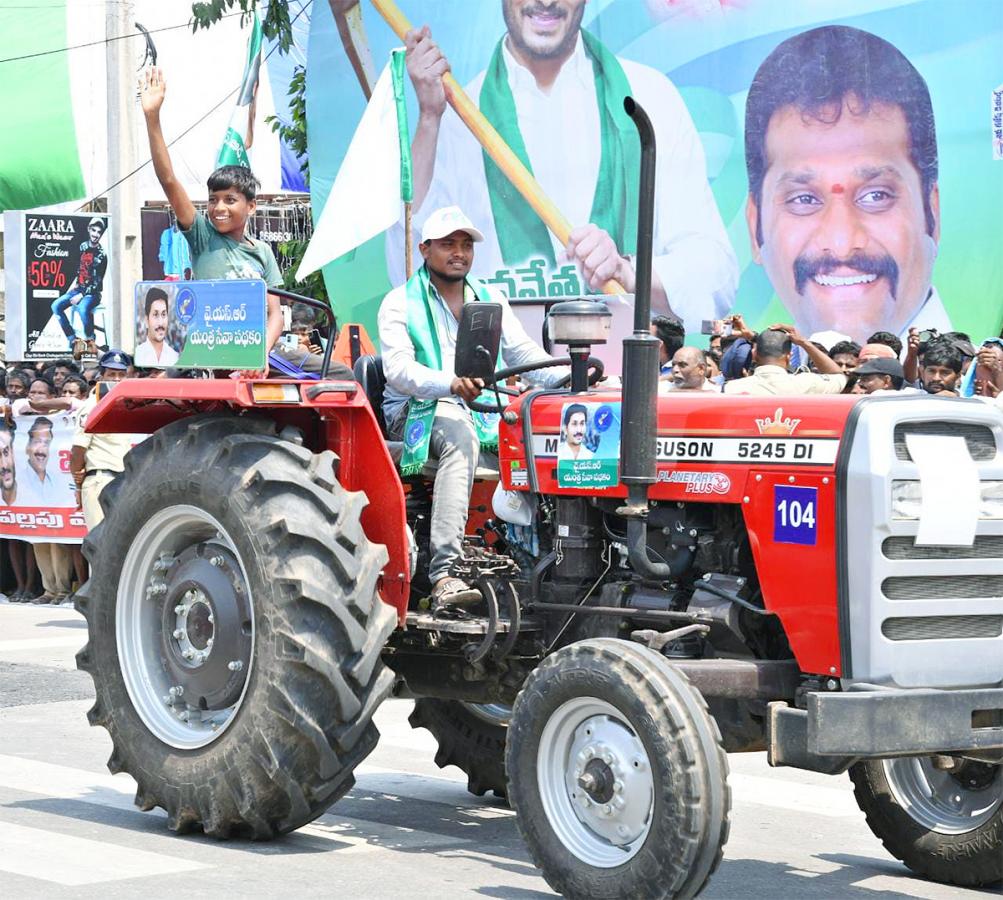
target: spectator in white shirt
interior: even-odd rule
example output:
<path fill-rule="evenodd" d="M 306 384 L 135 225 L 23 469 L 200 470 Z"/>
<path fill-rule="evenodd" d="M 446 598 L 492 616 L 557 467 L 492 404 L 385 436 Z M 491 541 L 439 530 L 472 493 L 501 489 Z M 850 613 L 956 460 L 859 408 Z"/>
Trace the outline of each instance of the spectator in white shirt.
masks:
<path fill-rule="evenodd" d="M 672 359 L 670 378 L 660 380 L 659 384 L 661 392 L 695 392 L 720 392 L 720 387 L 708 380 L 708 366 L 706 352 L 696 347 L 685 346 L 677 350 Z"/>

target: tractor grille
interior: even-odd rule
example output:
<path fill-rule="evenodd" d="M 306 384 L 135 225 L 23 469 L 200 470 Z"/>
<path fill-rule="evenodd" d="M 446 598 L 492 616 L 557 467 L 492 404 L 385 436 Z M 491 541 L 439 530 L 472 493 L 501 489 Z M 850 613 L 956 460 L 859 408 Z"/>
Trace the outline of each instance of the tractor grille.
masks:
<path fill-rule="evenodd" d="M 894 536 L 885 539 L 882 545 L 882 553 L 889 560 L 950 560 L 1003 558 L 1003 535 L 978 535 L 972 547 L 939 546 L 916 546 L 913 536 Z"/>
<path fill-rule="evenodd" d="M 970 454 L 975 461 L 993 460 L 997 452 L 995 437 L 991 428 L 981 424 L 961 422 L 928 421 L 926 422 L 907 422 L 896 425 L 894 429 L 894 443 L 897 460 L 912 461 L 906 442 L 906 434 L 947 436 L 964 436 Z"/>
<path fill-rule="evenodd" d="M 1003 636 L 1003 616 L 995 615 L 965 615 L 959 616 L 899 617 L 884 620 L 881 627 L 882 634 L 891 641 L 993 638 Z"/>
<path fill-rule="evenodd" d="M 998 575 L 963 575 L 959 576 L 925 576 L 920 578 L 896 576 L 883 579 L 881 590 L 885 597 L 892 600 L 962 599 L 1003 597 L 1003 579 Z"/>

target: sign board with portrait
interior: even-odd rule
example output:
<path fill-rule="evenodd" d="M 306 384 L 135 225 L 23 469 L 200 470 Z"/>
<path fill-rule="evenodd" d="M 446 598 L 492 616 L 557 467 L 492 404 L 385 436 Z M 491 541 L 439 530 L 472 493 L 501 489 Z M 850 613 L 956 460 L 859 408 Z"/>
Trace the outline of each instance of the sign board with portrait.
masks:
<path fill-rule="evenodd" d="M 111 257 L 110 216 L 106 214 L 67 214 L 38 210 L 30 212 L 4 212 L 4 264 L 6 280 L 7 358 L 13 360 L 43 360 L 70 356 L 75 340 L 93 340 L 98 348 L 113 345 L 116 317 L 113 305 L 114 282 Z"/>
<path fill-rule="evenodd" d="M 15 430 L 0 427 L 0 537 L 36 542 L 80 543 L 87 533 L 83 515 L 76 505 L 73 480 L 70 471 L 70 457 L 73 438 L 76 430 L 76 417 L 71 412 L 43 414 L 31 413 L 14 417 Z"/>
<path fill-rule="evenodd" d="M 572 401 L 563 405 L 561 416 L 561 432 L 557 450 L 557 481 L 559 487 L 599 489 L 616 487 L 619 483 L 621 428 L 621 402 L 601 403 Z"/>
<path fill-rule="evenodd" d="M 262 370 L 266 363 L 266 286 L 262 280 L 219 280 L 215 281 L 162 281 L 137 283 L 135 293 L 135 363 L 137 367 L 159 368 L 182 367 L 241 370 Z"/>
<path fill-rule="evenodd" d="M 1003 318 L 1003 216 L 1003 105 L 999 62 L 1003 23 L 997 2 L 917 0 L 623 0 L 566 3 L 545 33 L 503 0 L 399 1 L 415 29 L 426 25 L 458 82 L 572 225 L 570 259 L 451 108 L 423 110 L 441 118 L 434 148 L 414 160 L 415 184 L 414 236 L 434 209 L 457 204 L 486 238 L 475 245 L 472 274 L 503 288 L 511 299 L 542 302 L 598 290 L 588 274 L 600 268 L 631 291 L 637 240 L 638 145 L 633 123 L 622 116 L 622 97 L 630 93 L 651 117 L 658 146 L 653 257 L 653 313 L 676 313 L 700 347 L 700 324 L 739 311 L 753 330 L 786 321 L 806 335 L 833 330 L 862 343 L 877 330 L 904 336 L 909 328 L 966 331 L 976 343 L 999 333 Z M 309 144 L 313 208 L 321 211 L 366 104 L 328 4 L 314 4 L 306 101 L 311 109 L 339 109 L 339 116 L 312 117 Z M 404 281 L 404 228 L 401 222 L 324 269 L 339 319 L 363 323 L 372 333 L 382 295 Z M 373 59 L 385 59 L 398 40 L 372 7 L 362 4 Z M 534 84 L 534 62 L 552 66 L 554 59 L 565 60 L 548 95 Z M 437 96 L 412 84 L 406 88 L 412 130 L 419 119 L 419 96 Z M 539 336 L 540 308 L 516 309 L 531 336 Z"/>

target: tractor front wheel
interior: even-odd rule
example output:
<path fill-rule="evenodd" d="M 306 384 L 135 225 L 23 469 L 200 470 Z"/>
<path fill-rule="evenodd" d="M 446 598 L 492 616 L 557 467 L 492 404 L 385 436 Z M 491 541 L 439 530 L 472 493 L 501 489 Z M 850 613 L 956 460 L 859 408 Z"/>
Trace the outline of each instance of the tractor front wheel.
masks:
<path fill-rule="evenodd" d="M 580 898 L 689 898 L 699 893 L 719 863 L 728 832 L 730 803 L 726 760 L 719 733 L 700 694 L 659 654 L 638 644 L 610 638 L 595 638 L 571 644 L 544 660 L 527 681 L 516 700 L 510 725 L 506 756 L 510 800 L 527 847 L 552 888 L 565 896 Z"/>
<path fill-rule="evenodd" d="M 173 423 L 136 447 L 126 459 L 126 471 L 101 494 L 106 517 L 84 545 L 93 573 L 77 602 L 88 623 L 89 642 L 78 656 L 78 665 L 93 676 L 97 698 L 88 719 L 108 730 L 114 745 L 108 769 L 129 772 L 138 783 L 136 802 L 142 809 L 165 808 L 170 828 L 181 833 L 199 827 L 212 836 L 247 835 L 261 840 L 295 829 L 321 814 L 353 785 L 353 770 L 377 743 L 373 714 L 393 683 L 379 656 L 397 616 L 377 595 L 377 581 L 387 556 L 383 547 L 369 543 L 359 521 L 365 495 L 346 491 L 336 482 L 333 453 L 315 453 L 276 436 L 274 425 L 266 420 L 209 415 Z"/>

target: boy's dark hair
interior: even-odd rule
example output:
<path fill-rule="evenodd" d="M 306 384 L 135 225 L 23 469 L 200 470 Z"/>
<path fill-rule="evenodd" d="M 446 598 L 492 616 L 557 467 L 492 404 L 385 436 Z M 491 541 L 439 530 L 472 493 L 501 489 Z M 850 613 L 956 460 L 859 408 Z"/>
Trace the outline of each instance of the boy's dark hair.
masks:
<path fill-rule="evenodd" d="M 154 303 L 158 301 L 163 301 L 169 308 L 168 296 L 165 290 L 158 287 L 152 287 L 147 292 L 144 303 L 145 311 L 145 315 L 149 317 Z"/>
<path fill-rule="evenodd" d="M 655 334 L 662 343 L 670 361 L 674 355 L 685 343 L 685 331 L 681 323 L 666 316 L 659 315 L 652 318 L 652 324 L 655 329 Z"/>
<path fill-rule="evenodd" d="M 65 389 L 66 385 L 70 383 L 76 383 L 80 388 L 82 398 L 86 398 L 90 390 L 90 385 L 80 374 L 68 374 L 64 380 L 62 388 Z"/>
<path fill-rule="evenodd" d="M 50 364 L 49 368 L 67 368 L 73 373 L 79 373 L 80 368 L 76 362 L 69 358 L 62 358 L 55 360 Z"/>
<path fill-rule="evenodd" d="M 853 341 L 840 341 L 833 345 L 828 351 L 828 355 L 833 358 L 837 355 L 848 355 L 859 356 L 861 349 L 860 345 Z"/>
<path fill-rule="evenodd" d="M 247 167 L 230 165 L 218 168 L 208 177 L 207 184 L 209 192 L 213 192 L 233 188 L 245 196 L 250 202 L 256 198 L 256 189 L 260 186 L 260 182 Z"/>
<path fill-rule="evenodd" d="M 294 301 L 291 305 L 291 327 L 299 326 L 310 328 L 315 327 L 317 320 L 317 313 L 315 309 L 302 302 Z"/>
<path fill-rule="evenodd" d="M 760 364 L 766 359 L 778 359 L 791 353 L 792 347 L 792 341 L 790 336 L 787 332 L 777 329 L 767 329 L 756 335 L 754 343 L 757 359 Z"/>
<path fill-rule="evenodd" d="M 936 366 L 942 366 L 952 369 L 956 374 L 960 374 L 962 366 L 962 355 L 952 343 L 942 338 L 929 341 L 923 357 L 923 367 Z"/>
<path fill-rule="evenodd" d="M 897 358 L 901 356 L 903 346 L 901 340 L 895 335 L 886 331 L 878 331 L 870 336 L 867 340 L 867 344 L 881 344 L 890 347 L 894 351 Z"/>
<path fill-rule="evenodd" d="M 934 117 L 927 83 L 908 59 L 889 42 L 869 32 L 845 26 L 829 25 L 805 31 L 782 42 L 767 57 L 756 72 L 746 101 L 745 144 L 749 192 L 757 208 L 757 243 L 763 243 L 761 223 L 762 186 L 769 162 L 766 156 L 766 135 L 772 114 L 785 107 L 793 105 L 802 117 L 833 125 L 840 119 L 847 96 L 854 97 L 853 114 L 865 115 L 875 103 L 899 106 L 906 120 L 909 139 L 909 156 L 921 179 L 927 230 L 932 236 L 936 225 L 930 197 L 938 176 L 938 155 Z"/>
<path fill-rule="evenodd" d="M 36 373 L 18 369 L 17 369 L 7 375 L 7 382 L 14 381 L 19 381 L 22 383 L 26 390 L 30 388 L 31 382 L 37 377 Z"/>

